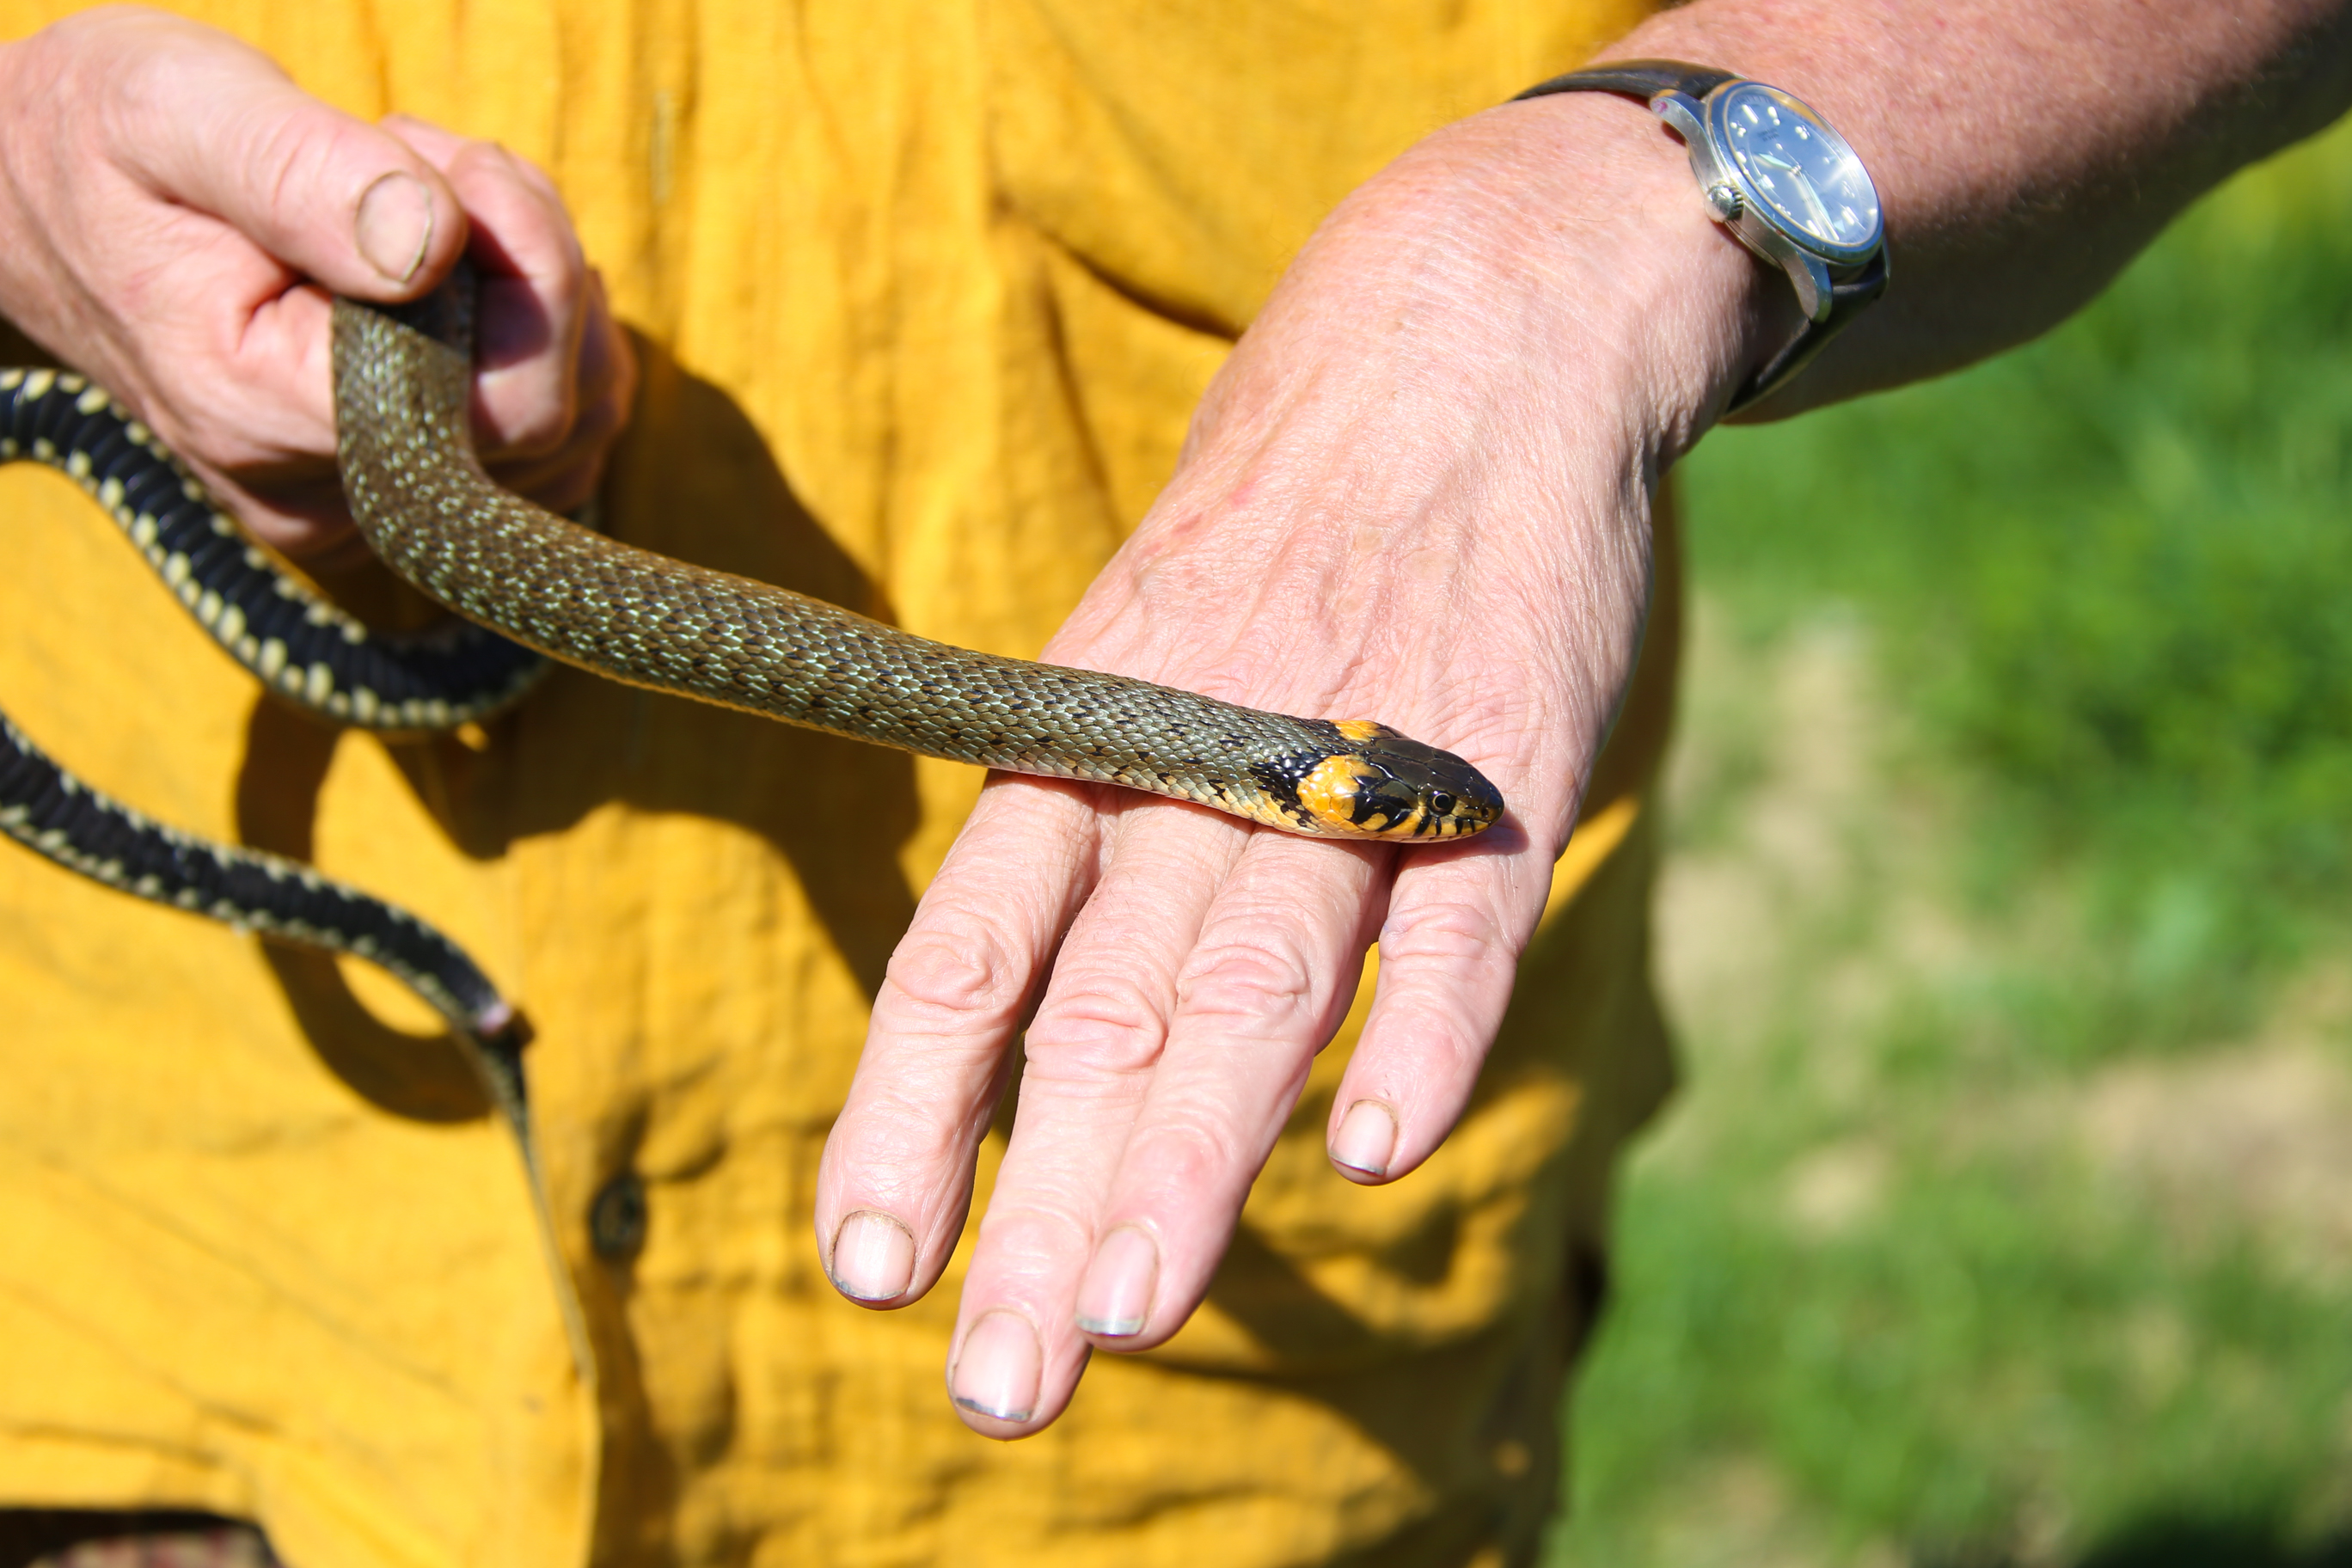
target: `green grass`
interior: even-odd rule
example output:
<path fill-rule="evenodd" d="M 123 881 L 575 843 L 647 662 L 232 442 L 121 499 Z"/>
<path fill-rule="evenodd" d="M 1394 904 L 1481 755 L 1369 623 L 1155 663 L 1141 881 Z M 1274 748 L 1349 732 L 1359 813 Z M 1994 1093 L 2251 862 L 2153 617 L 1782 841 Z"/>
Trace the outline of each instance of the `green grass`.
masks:
<path fill-rule="evenodd" d="M 1714 435 L 1684 470 L 1701 615 L 1665 907 L 1668 989 L 1683 1025 L 1691 1087 L 1626 1181 L 1616 1301 L 1573 1413 L 1575 1513 L 1555 1552 L 1571 1564 L 1874 1563 L 2209 1568 L 2352 1563 L 2352 1265 L 2326 1214 L 2351 1128 L 2294 1086 L 2352 1081 L 2352 930 L 2340 890 L 2352 868 L 2352 131 L 2340 130 L 2250 173 L 2196 209 L 2081 318 L 2041 343 L 1960 376 L 1776 427 Z M 2209 1158 L 2197 1152 L 2233 1116 L 2292 1131 Z M 2275 1068 L 2288 1089 L 2248 1110 L 2225 1091 Z M 2263 1173 L 2282 1159 L 2310 1178 L 2290 1202 Z"/>
<path fill-rule="evenodd" d="M 1719 1525 L 1713 1561 L 1768 1562 L 1776 1537 L 1797 1560 L 1832 1560 L 1872 1543 L 1895 1543 L 1916 1561 L 2000 1563 L 2038 1551 L 2032 1536 L 2055 1520 L 2068 1545 L 2117 1538 L 2167 1513 L 2253 1531 L 2284 1532 L 2332 1523 L 2304 1517 L 2340 1457 L 2341 1395 L 2352 1373 L 2341 1303 L 2284 1287 L 2250 1258 L 2225 1255 L 2191 1263 L 2171 1256 L 2154 1229 L 2103 1214 L 2057 1183 L 2036 1203 L 1988 1171 L 1916 1171 L 1897 1180 L 1882 1223 L 1810 1247 L 1787 1239 L 1776 1215 L 1704 1180 L 1643 1183 L 1625 1217 L 1644 1237 L 1629 1247 L 1623 1300 L 1649 1321 L 1621 1324 L 1581 1392 L 1581 1562 L 1654 1562 L 1658 1527 L 1680 1509 L 1721 1509 L 1711 1472 L 1746 1454 L 1769 1466 L 1786 1489 L 1785 1517 Z"/>
<path fill-rule="evenodd" d="M 2071 858 L 2088 880 L 2082 891 L 2131 969 L 2115 1025 L 2133 1037 L 2169 1016 L 2195 1034 L 2243 1016 L 2249 979 L 2295 957 L 2352 867 L 2352 141 L 2340 132 L 2247 175 L 2193 213 L 2085 315 L 2047 342 L 1964 375 L 1771 430 L 1723 432 L 1686 468 L 1701 579 L 1759 631 L 1827 597 L 1853 600 L 1885 631 L 1885 668 L 1943 765 L 2000 797 L 1981 824 L 2010 853 L 1986 857 L 1983 891 L 1993 897 L 2016 875 L 2016 859 Z"/>

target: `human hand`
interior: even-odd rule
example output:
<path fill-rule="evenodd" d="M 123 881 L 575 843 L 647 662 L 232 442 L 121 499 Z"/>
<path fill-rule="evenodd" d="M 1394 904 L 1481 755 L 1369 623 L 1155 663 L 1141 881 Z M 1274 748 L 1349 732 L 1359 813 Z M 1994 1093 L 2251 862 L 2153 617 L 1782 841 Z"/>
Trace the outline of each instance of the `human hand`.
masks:
<path fill-rule="evenodd" d="M 1378 994 L 1335 1100 L 1328 1144 L 1339 1174 L 1366 1184 L 1397 1179 L 1424 1161 L 1459 1116 L 1496 1030 L 1639 640 L 1648 584 L 1648 503 L 1656 476 L 1794 317 L 1696 201 L 1681 149 L 1632 104 L 1560 100 L 1501 109 L 1433 137 L 1350 198 L 1307 246 L 1211 389 L 1169 489 L 1045 654 L 1049 660 L 1118 671 L 1297 715 L 1376 719 L 1465 756 L 1501 786 L 1512 813 L 1467 844 L 1412 849 L 1299 839 L 1115 789 L 1007 778 L 992 780 L 894 957 L 854 1086 L 828 1144 L 816 1200 L 818 1245 L 840 1289 L 872 1307 L 902 1306 L 931 1288 L 955 1245 L 971 1199 L 974 1158 L 1024 1020 L 1026 1058 L 1016 1121 L 970 1265 L 950 1365 L 950 1392 L 971 1426 L 996 1436 L 1025 1436 L 1060 1414 L 1092 1348 L 1146 1349 L 1170 1338 L 1202 1300 L 1249 1188 L 1353 994 L 1366 945 L 1380 943 Z"/>
<path fill-rule="evenodd" d="M 372 127 L 307 96 L 268 58 L 226 35 L 158 12 L 109 8 L 72 16 L 0 51 L 0 314 L 119 397 L 165 440 L 263 542 L 315 568 L 364 556 L 337 479 L 329 356 L 331 293 L 392 302 L 427 292 L 469 248 L 482 275 L 474 421 L 485 461 L 501 481 L 560 510 L 585 503 L 631 404 L 635 367 L 552 185 L 541 172 L 500 148 L 402 118 Z"/>

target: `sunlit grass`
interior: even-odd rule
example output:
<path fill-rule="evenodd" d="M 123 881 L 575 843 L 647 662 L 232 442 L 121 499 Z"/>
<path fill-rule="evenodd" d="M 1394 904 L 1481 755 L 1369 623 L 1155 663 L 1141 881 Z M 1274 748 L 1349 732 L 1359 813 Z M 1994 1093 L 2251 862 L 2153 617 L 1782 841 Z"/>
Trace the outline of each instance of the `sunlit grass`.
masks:
<path fill-rule="evenodd" d="M 2352 136 L 2343 129 L 2247 175 L 2196 210 L 2082 318 L 2043 343 L 1952 380 L 1771 428 L 1715 435 L 1685 470 L 1702 616 L 1663 936 L 1691 1086 L 1627 1180 L 1616 1303 L 1575 1408 L 1575 1510 L 1558 1552 L 1576 1564 L 1869 1563 L 2266 1565 L 2337 1562 L 2352 1514 L 2352 1230 L 2327 1227 L 2352 1125 L 2352 1009 L 2345 886 L 2352 847 Z M 2231 1116 L 2264 1135 L 2229 1143 Z"/>
<path fill-rule="evenodd" d="M 2340 132 L 2250 174 L 2198 209 L 2083 318 L 2046 342 L 1963 376 L 1769 430 L 1720 432 L 1686 468 L 1700 577 L 1759 632 L 1827 597 L 1852 600 L 1880 629 L 1885 674 L 1944 763 L 2000 798 L 1977 828 L 2000 841 L 1982 867 L 1990 898 L 2027 862 L 2061 858 L 2081 872 L 2089 910 L 2126 957 L 2112 1030 L 2136 1039 L 2167 1020 L 2191 1036 L 2243 1016 L 2246 980 L 2299 954 L 2310 915 L 2331 915 L 2352 858 L 2352 135 Z"/>

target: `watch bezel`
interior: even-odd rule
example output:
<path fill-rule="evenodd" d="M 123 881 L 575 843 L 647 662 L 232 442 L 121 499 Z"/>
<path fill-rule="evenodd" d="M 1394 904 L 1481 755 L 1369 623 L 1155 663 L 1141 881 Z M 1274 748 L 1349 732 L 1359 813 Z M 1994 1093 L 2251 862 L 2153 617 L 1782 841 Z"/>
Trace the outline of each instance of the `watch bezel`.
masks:
<path fill-rule="evenodd" d="M 1717 179 L 1729 181 L 1740 194 L 1742 215 L 1769 227 L 1787 242 L 1840 270 L 1861 266 L 1880 250 L 1885 239 L 1885 212 L 1873 178 L 1850 142 L 1809 105 L 1783 89 L 1753 79 L 1738 78 L 1717 86 L 1701 100 L 1702 122 Z M 1876 210 L 1869 236 L 1854 245 L 1841 245 L 1794 225 L 1755 185 L 1732 153 L 1728 127 L 1733 100 L 1744 89 L 1763 89 L 1853 161 L 1871 190 Z"/>
<path fill-rule="evenodd" d="M 1516 96 L 1520 100 L 1569 92 L 1604 92 L 1641 98 L 1683 142 L 1708 213 L 1734 241 L 1788 277 L 1808 324 L 1734 392 L 1722 414 L 1738 413 L 1772 395 L 1805 367 L 1850 318 L 1885 293 L 1889 271 L 1883 197 L 1871 236 L 1853 247 L 1822 240 L 1783 218 L 1774 205 L 1761 198 L 1727 149 L 1731 138 L 1720 127 L 1734 91 L 1750 86 L 1762 88 L 1790 107 L 1853 159 L 1875 198 L 1876 184 L 1851 143 L 1795 95 L 1749 77 L 1676 59 L 1643 58 L 1614 61 L 1551 78 Z M 1711 113 L 1708 101 L 1721 95 L 1722 108 Z"/>

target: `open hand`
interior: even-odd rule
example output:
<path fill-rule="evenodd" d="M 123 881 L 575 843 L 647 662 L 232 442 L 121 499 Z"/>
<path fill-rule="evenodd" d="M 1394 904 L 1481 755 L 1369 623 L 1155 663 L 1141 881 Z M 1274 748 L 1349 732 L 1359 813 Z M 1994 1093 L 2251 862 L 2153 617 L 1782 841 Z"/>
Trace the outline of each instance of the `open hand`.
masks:
<path fill-rule="evenodd" d="M 974 1428 L 1016 1437 L 1052 1421 L 1070 1397 L 1090 1348 L 1149 1349 L 1172 1335 L 1202 1299 L 1250 1185 L 1351 1000 L 1368 944 L 1380 944 L 1379 994 L 1336 1099 L 1328 1145 L 1339 1174 L 1366 1184 L 1397 1179 L 1426 1159 L 1460 1114 L 1496 1030 L 1640 638 L 1648 585 L 1648 500 L 1657 473 L 1743 368 L 1755 268 L 1706 220 L 1677 148 L 1633 105 L 1515 105 L 1434 137 L 1347 202 L 1300 257 L 1210 391 L 1171 486 L 1044 655 L 1302 716 L 1375 719 L 1465 756 L 1499 785 L 1513 811 L 1485 836 L 1454 847 L 1406 849 L 1301 839 L 1111 788 L 999 777 L 989 785 L 894 957 L 852 1093 L 826 1151 L 814 1220 L 836 1287 L 871 1307 L 905 1305 L 937 1281 L 970 1206 L 974 1157 L 1025 1023 L 1019 1111 L 966 1281 L 950 1368 L 950 1392 Z M 1615 183 L 1597 191 L 1574 174 L 1599 159 Z"/>

